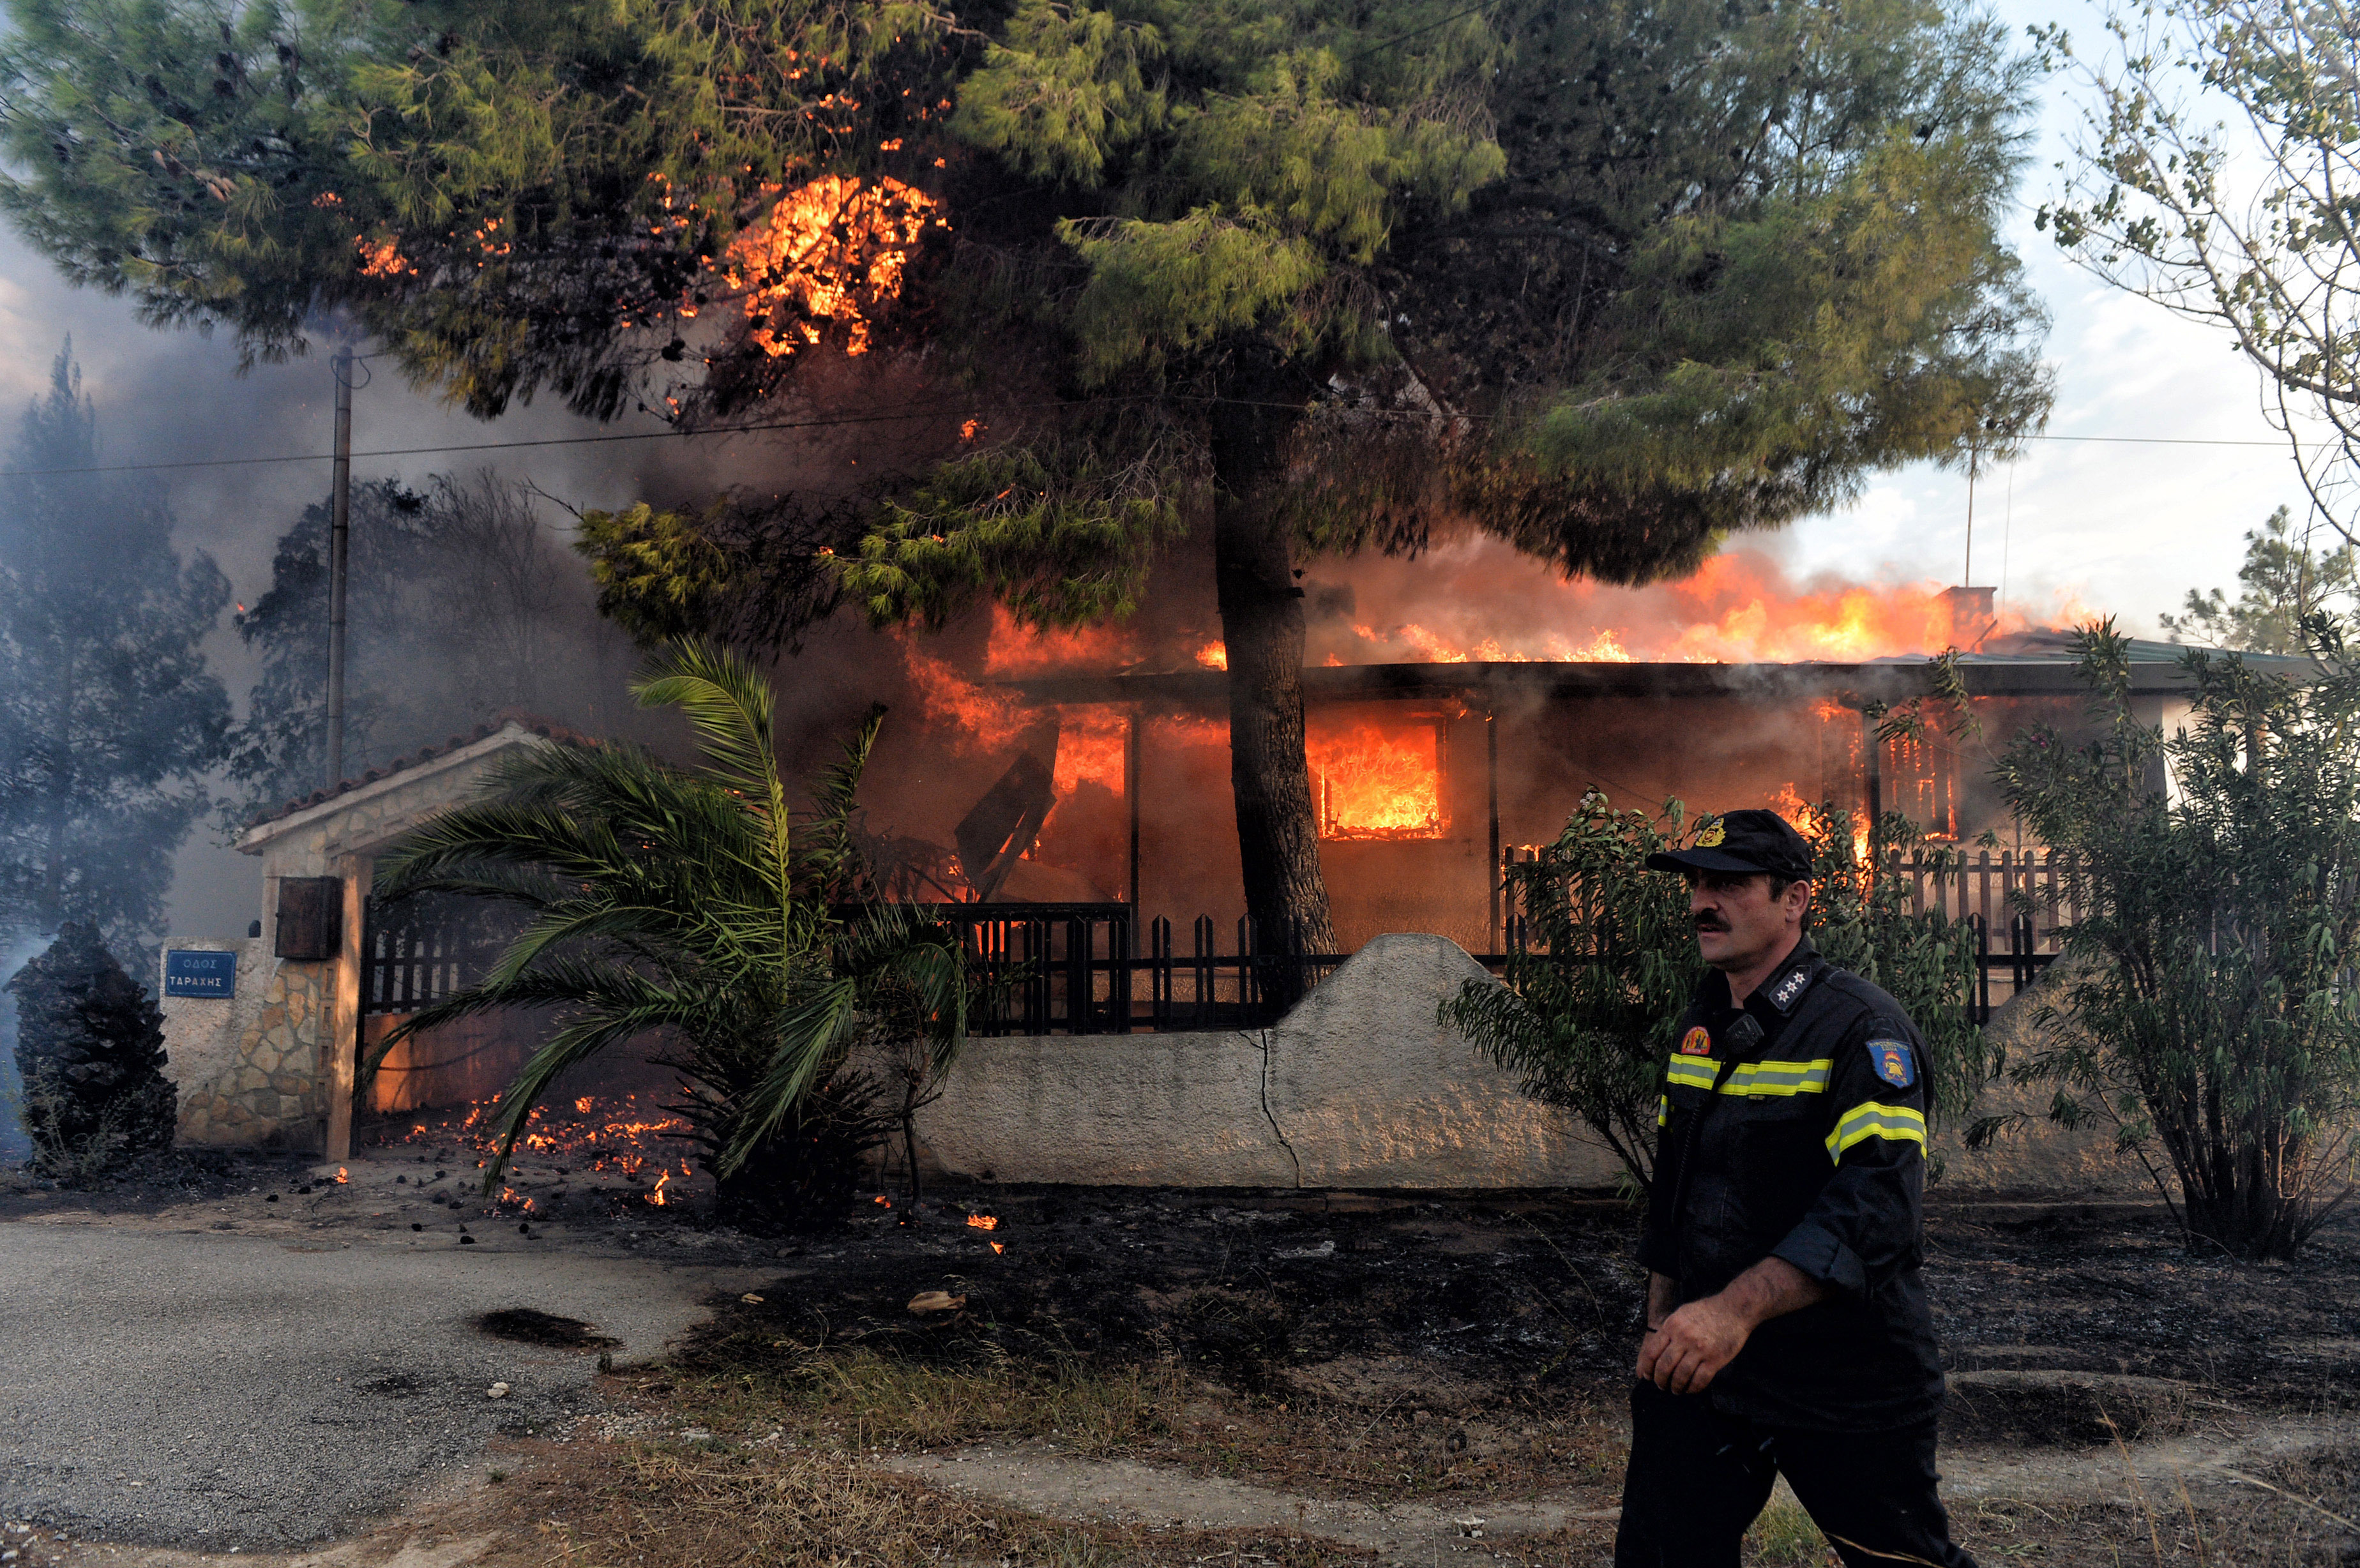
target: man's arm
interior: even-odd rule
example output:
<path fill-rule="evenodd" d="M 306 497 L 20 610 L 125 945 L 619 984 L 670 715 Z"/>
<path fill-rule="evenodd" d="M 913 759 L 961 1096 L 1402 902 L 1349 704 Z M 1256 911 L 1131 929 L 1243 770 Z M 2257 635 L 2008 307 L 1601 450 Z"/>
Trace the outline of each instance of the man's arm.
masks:
<path fill-rule="evenodd" d="M 1677 1305 L 1677 1282 L 1672 1276 L 1650 1270 L 1646 1304 L 1646 1328 L 1650 1334 L 1660 1329 Z"/>
<path fill-rule="evenodd" d="M 1669 1307 L 1673 1282 L 1662 1275 L 1650 1275 L 1649 1303 L 1650 1332 L 1642 1345 L 1636 1369 L 1638 1377 L 1675 1394 L 1700 1393 L 1740 1351 L 1759 1324 L 1814 1304 L 1830 1294 L 1829 1287 L 1780 1258 L 1772 1256 L 1751 1267 L 1720 1293 L 1680 1306 L 1658 1319 L 1658 1301 Z"/>
<path fill-rule="evenodd" d="M 1923 1054 L 1912 1030 L 1893 1019 L 1874 1019 L 1850 1032 L 1835 1053 L 1827 1100 L 1834 1114 L 1825 1143 L 1834 1172 L 1793 1231 L 1770 1250 L 1772 1255 L 1835 1290 L 1856 1295 L 1871 1292 L 1916 1258 L 1921 1231 L 1927 1096 Z M 1891 1076 L 1881 1074 L 1875 1063 L 1891 1063 Z"/>

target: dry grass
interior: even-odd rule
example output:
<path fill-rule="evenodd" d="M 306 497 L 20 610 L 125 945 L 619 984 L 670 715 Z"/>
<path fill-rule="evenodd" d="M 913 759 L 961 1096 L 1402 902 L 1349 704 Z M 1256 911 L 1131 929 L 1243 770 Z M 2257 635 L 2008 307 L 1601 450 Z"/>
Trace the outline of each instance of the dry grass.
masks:
<path fill-rule="evenodd" d="M 543 1450 L 528 1480 L 511 1486 L 502 1548 L 486 1562 L 505 1568 L 693 1568 L 742 1563 L 778 1568 L 934 1568 L 946 1563 L 1054 1568 L 1154 1568 L 1227 1562 L 1298 1568 L 1371 1563 L 1373 1555 L 1300 1535 L 1247 1531 L 1207 1531 L 1073 1523 L 1048 1519 L 859 1468 L 847 1455 L 822 1452 L 630 1444 Z"/>
<path fill-rule="evenodd" d="M 709 1348 L 692 1364 L 674 1368 L 669 1384 L 657 1384 L 684 1418 L 719 1432 L 845 1450 L 936 1448 L 983 1440 L 1048 1439 L 1078 1454 L 1094 1455 L 1132 1449 L 1164 1437 L 1185 1397 L 1185 1378 L 1174 1367 L 1155 1366 L 1098 1369 L 1078 1362 L 964 1367 L 907 1358 L 863 1346 L 832 1347 L 781 1340 L 745 1358 L 729 1356 L 727 1345 Z"/>
<path fill-rule="evenodd" d="M 983 1334 L 900 1333 L 837 1341 L 793 1337 L 739 1320 L 700 1342 L 639 1390 L 662 1398 L 683 1421 L 742 1442 L 767 1439 L 845 1452 L 943 1449 L 973 1443 L 1039 1440 L 1082 1457 L 1118 1454 L 1315 1495 L 1390 1498 L 1467 1491 L 1513 1497 L 1574 1486 L 1619 1487 L 1625 1441 L 1602 1407 L 1581 1396 L 1523 1397 L 1459 1408 L 1444 1399 L 1400 1398 L 1379 1407 L 1271 1385 L 1249 1393 L 1212 1381 L 1168 1358 L 1113 1363 L 1035 1346 L 1022 1357 Z"/>

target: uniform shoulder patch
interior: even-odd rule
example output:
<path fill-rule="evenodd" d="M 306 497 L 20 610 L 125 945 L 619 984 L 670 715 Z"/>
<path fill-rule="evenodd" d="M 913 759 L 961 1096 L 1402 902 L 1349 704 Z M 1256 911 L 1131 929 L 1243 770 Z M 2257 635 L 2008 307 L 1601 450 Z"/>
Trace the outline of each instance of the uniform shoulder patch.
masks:
<path fill-rule="evenodd" d="M 1879 1078 L 1896 1088 L 1907 1089 L 1915 1083 L 1916 1075 L 1913 1052 L 1907 1041 L 1889 1037 L 1870 1039 L 1865 1044 L 1873 1068 Z"/>
<path fill-rule="evenodd" d="M 1680 1054 L 1688 1056 L 1708 1056 L 1711 1053 L 1712 1044 L 1709 1031 L 1700 1025 L 1688 1029 L 1680 1041 L 1678 1049 Z"/>

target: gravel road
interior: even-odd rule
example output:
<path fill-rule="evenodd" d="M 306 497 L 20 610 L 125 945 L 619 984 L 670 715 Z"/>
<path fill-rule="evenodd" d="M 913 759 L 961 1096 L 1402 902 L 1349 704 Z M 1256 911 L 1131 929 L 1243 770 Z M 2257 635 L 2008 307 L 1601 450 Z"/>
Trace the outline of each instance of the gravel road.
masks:
<path fill-rule="evenodd" d="M 37 1519 L 116 1541 L 249 1552 L 324 1540 L 390 1508 L 433 1474 L 478 1460 L 492 1435 L 557 1427 L 596 1408 L 594 1354 L 501 1342 L 476 1332 L 471 1320 L 487 1311 L 524 1307 L 586 1321 L 618 1341 L 617 1359 L 647 1356 L 705 1314 L 699 1303 L 716 1290 L 744 1290 L 774 1271 L 678 1265 L 516 1246 L 424 1248 L 398 1242 L 212 1235 L 91 1224 L 0 1223 L 0 1519 Z M 513 1392 L 496 1400 L 486 1390 L 504 1380 Z"/>

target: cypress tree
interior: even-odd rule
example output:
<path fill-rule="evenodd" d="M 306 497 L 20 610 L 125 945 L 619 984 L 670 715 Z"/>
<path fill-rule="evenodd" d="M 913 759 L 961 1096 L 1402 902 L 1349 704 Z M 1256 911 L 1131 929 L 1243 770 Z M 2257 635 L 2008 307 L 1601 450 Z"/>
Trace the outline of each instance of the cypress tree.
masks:
<path fill-rule="evenodd" d="M 126 1158 L 169 1149 L 176 1130 L 177 1091 L 166 1077 L 160 1008 L 121 968 L 91 923 L 68 920 L 55 942 L 6 985 L 15 996 L 18 1024 L 14 1058 L 23 1087 L 23 1117 L 38 1169 L 50 1175 L 81 1175 Z"/>

